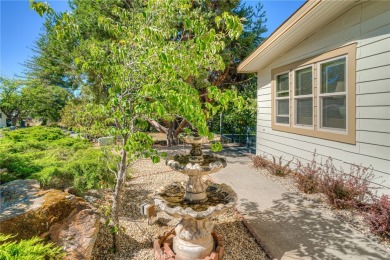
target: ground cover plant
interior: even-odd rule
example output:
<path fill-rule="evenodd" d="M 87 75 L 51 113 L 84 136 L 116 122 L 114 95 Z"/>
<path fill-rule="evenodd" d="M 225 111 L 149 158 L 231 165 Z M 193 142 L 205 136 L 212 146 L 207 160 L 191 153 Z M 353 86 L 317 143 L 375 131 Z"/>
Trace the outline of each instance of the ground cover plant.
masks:
<path fill-rule="evenodd" d="M 297 188 L 302 191 L 309 194 L 316 193 L 320 191 L 320 180 L 321 168 L 317 163 L 316 158 L 316 154 L 314 154 L 312 161 L 311 161 L 305 165 L 299 160 L 297 160 L 297 166 L 295 170 L 295 172 L 294 179 L 297 185 Z"/>
<path fill-rule="evenodd" d="M 293 159 L 284 163 L 283 164 L 283 159 L 281 155 L 278 159 L 278 161 L 273 155 L 272 158 L 272 163 L 269 163 L 266 167 L 266 168 L 268 171 L 270 173 L 277 176 L 284 176 L 288 175 L 291 171 L 291 170 L 289 167 Z"/>
<path fill-rule="evenodd" d="M 13 241 L 10 240 L 14 237 L 11 235 L 6 235 L 0 234 L 0 260 L 26 259 L 27 260 L 61 259 L 64 254 L 61 248 L 56 246 L 52 243 L 44 243 L 42 238 L 35 237 L 27 240 Z"/>
<path fill-rule="evenodd" d="M 357 208 L 364 205 L 367 196 L 371 194 L 370 188 L 370 184 L 374 176 L 371 168 L 358 165 L 352 165 L 349 172 L 345 172 L 342 168 L 337 169 L 333 162 L 332 158 L 329 157 L 321 169 L 321 174 L 320 189 L 327 197 L 329 203 L 332 207 L 340 209 L 347 208 Z"/>
<path fill-rule="evenodd" d="M 252 167 L 253 167 L 257 169 L 266 169 L 267 165 L 271 163 L 267 158 L 264 154 L 264 156 L 260 155 L 249 155 L 250 160 L 251 158 L 252 163 Z"/>
<path fill-rule="evenodd" d="M 252 161 L 252 165 L 254 168 L 261 169 L 266 169 L 270 174 L 278 176 L 284 176 L 288 175 L 291 171 L 290 167 L 289 167 L 292 161 L 292 160 L 288 161 L 285 163 L 283 163 L 283 159 L 282 156 L 277 159 L 273 156 L 272 157 L 272 162 L 264 155 L 265 156 L 260 155 L 257 155 L 253 156 L 249 156 Z"/>
<path fill-rule="evenodd" d="M 108 187 L 112 183 L 114 178 L 107 168 L 107 160 L 105 160 L 105 153 L 99 149 L 93 147 L 91 143 L 82 139 L 69 137 L 60 128 L 38 127 L 31 127 L 12 131 L 3 131 L 3 138 L 0 139 L 0 169 L 7 169 L 7 172 L 2 174 L 0 178 L 1 183 L 17 179 L 33 178 L 38 180 L 44 188 L 54 188 L 63 189 L 72 185 L 79 193 L 87 189 Z"/>
<path fill-rule="evenodd" d="M 390 199 L 388 195 L 383 195 L 379 198 L 374 198 L 373 203 L 367 206 L 367 211 L 364 215 L 365 221 L 369 224 L 371 231 L 381 237 L 386 239 L 390 239 Z"/>

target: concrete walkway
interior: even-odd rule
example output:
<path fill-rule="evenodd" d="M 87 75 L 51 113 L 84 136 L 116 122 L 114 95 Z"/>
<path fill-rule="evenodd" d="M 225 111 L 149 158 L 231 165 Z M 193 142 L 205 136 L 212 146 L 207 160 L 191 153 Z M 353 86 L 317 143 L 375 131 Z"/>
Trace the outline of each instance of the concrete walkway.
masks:
<path fill-rule="evenodd" d="M 227 158 L 228 166 L 221 171 L 210 176 L 213 181 L 230 185 L 238 195 L 238 202 L 237 209 L 243 216 L 248 226 L 271 257 L 277 259 L 386 259 L 390 259 L 390 251 L 375 242 L 368 239 L 358 232 L 352 229 L 329 214 L 315 208 L 313 203 L 303 199 L 298 195 L 264 177 L 247 165 L 251 161 L 243 154 L 243 150 L 239 148 L 229 148 L 220 153 Z"/>

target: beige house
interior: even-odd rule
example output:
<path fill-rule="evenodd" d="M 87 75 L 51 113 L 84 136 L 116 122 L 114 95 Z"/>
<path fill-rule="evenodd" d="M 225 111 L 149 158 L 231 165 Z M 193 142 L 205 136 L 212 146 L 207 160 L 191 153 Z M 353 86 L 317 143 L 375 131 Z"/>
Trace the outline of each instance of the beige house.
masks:
<path fill-rule="evenodd" d="M 6 116 L 0 109 L 0 128 L 6 127 L 7 126 L 6 123 Z"/>
<path fill-rule="evenodd" d="M 241 63 L 238 69 L 240 73 L 257 73 L 258 83 L 257 154 L 281 156 L 286 160 L 294 158 L 305 162 L 312 159 L 315 150 L 319 156 L 319 160 L 332 156 L 336 165 L 348 171 L 352 164 L 372 165 L 376 176 L 375 183 L 384 187 L 383 192 L 390 194 L 390 1 L 359 0 L 355 1 L 309 0 L 286 21 L 248 57 Z"/>

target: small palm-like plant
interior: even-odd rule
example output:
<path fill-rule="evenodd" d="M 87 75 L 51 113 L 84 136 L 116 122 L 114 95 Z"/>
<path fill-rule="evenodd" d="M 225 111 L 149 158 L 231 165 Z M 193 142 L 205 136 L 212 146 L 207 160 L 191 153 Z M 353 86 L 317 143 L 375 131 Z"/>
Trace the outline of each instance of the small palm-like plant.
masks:
<path fill-rule="evenodd" d="M 281 155 L 278 159 L 278 160 L 273 156 L 272 155 L 273 163 L 269 163 L 266 167 L 266 168 L 268 171 L 270 173 L 277 176 L 284 176 L 288 175 L 291 171 L 291 170 L 289 167 L 293 159 L 292 159 L 286 163 L 284 165 L 283 160 Z"/>

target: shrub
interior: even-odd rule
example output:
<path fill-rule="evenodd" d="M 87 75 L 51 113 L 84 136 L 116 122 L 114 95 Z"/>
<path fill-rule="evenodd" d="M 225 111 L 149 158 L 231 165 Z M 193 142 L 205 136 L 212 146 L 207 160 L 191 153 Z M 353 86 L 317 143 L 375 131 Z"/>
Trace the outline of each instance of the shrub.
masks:
<path fill-rule="evenodd" d="M 60 139 L 64 137 L 65 135 L 61 129 L 57 128 L 51 128 L 39 126 L 36 127 L 24 128 L 13 131 L 4 132 L 4 136 L 8 137 L 9 139 L 14 141 L 17 142 L 24 142 L 29 140 L 44 141 L 51 141 Z"/>
<path fill-rule="evenodd" d="M 380 199 L 374 199 L 374 203 L 367 207 L 367 212 L 364 216 L 365 221 L 368 223 L 372 232 L 384 238 L 390 239 L 390 198 L 386 195 L 382 195 Z"/>
<path fill-rule="evenodd" d="M 86 150 L 81 150 L 75 153 L 71 161 L 67 166 L 67 170 L 73 177 L 73 185 L 75 189 L 82 192 L 82 191 L 95 188 L 104 188 L 109 186 L 115 183 L 115 178 L 114 174 L 110 172 L 107 166 L 107 161 L 103 152 L 98 149 L 91 148 Z M 111 168 L 114 168 L 114 172 L 116 170 L 112 164 Z M 112 163 L 115 164 L 115 158 L 114 158 Z"/>
<path fill-rule="evenodd" d="M 369 185 L 374 176 L 371 168 L 363 167 L 360 165 L 352 165 L 350 169 L 350 173 L 345 173 L 343 169 L 337 170 L 333 163 L 332 158 L 329 157 L 321 171 L 321 190 L 327 197 L 328 201 L 332 207 L 340 209 L 363 206 L 365 196 L 370 194 Z"/>
<path fill-rule="evenodd" d="M 294 177 L 294 179 L 297 185 L 298 189 L 306 193 L 310 194 L 318 192 L 320 189 L 319 185 L 320 183 L 320 177 L 321 167 L 318 166 L 316 160 L 316 154 L 314 154 L 313 157 L 312 161 L 311 161 L 305 165 L 302 164 L 301 161 L 297 160 L 297 164 L 296 173 Z"/>
<path fill-rule="evenodd" d="M 273 160 L 273 163 L 268 163 L 266 167 L 266 168 L 268 171 L 270 173 L 277 176 L 284 176 L 288 175 L 291 171 L 291 170 L 289 167 L 289 166 L 293 159 L 289 161 L 285 164 L 283 166 L 283 160 L 281 155 L 278 160 L 278 162 L 274 156 L 272 156 Z"/>
<path fill-rule="evenodd" d="M 81 192 L 87 189 L 106 187 L 110 185 L 114 182 L 114 176 L 109 172 L 105 155 L 100 149 L 93 148 L 91 144 L 87 141 L 79 138 L 73 138 L 65 135 L 62 130 L 57 128 L 39 127 L 29 127 L 31 128 L 22 129 L 9 132 L 0 140 L 0 169 L 6 168 L 8 173 L 0 175 L 2 183 L 17 179 L 33 178 L 38 180 L 44 188 L 52 188 L 63 189 L 70 186 L 74 186 L 77 191 Z M 115 164 L 115 157 L 112 157 L 112 163 Z"/>
<path fill-rule="evenodd" d="M 252 167 L 259 169 L 265 169 L 268 165 L 271 162 L 265 157 L 267 156 L 257 155 L 249 155 L 250 160 L 251 158 L 252 163 Z"/>
<path fill-rule="evenodd" d="M 0 260 L 17 259 L 32 259 L 36 260 L 55 259 L 61 259 L 65 255 L 60 247 L 56 247 L 53 243 L 43 243 L 43 239 L 36 237 L 32 238 L 28 240 L 20 240 L 19 242 L 13 241 L 14 242 L 7 241 L 14 237 L 11 235 L 6 235 L 0 234 Z"/>

